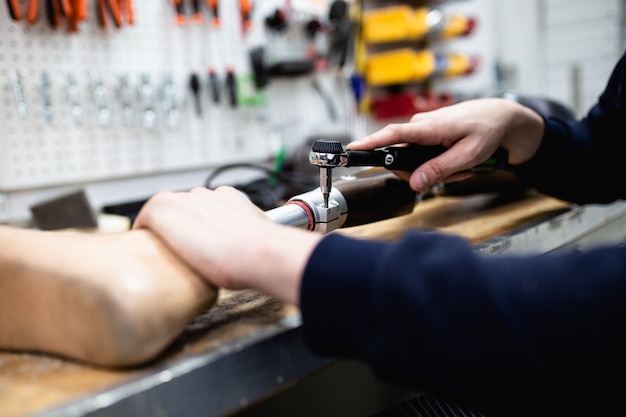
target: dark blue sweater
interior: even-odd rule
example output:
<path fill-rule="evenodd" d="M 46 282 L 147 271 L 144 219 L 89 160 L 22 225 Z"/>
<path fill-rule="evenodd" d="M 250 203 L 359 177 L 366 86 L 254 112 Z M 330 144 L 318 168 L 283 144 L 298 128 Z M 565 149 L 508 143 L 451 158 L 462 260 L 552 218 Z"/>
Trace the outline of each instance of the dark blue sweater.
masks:
<path fill-rule="evenodd" d="M 305 270 L 300 297 L 304 334 L 313 350 L 322 355 L 365 361 L 381 379 L 422 389 L 445 393 L 466 401 L 476 401 L 508 414 L 524 413 L 547 414 L 547 410 L 574 411 L 597 407 L 625 407 L 620 401 L 626 394 L 626 247 L 601 247 L 587 252 L 518 256 L 480 256 L 461 238 L 433 232 L 410 231 L 394 243 L 366 241 L 329 233 L 314 251 Z M 545 193 L 577 203 L 605 203 L 626 198 L 623 162 L 626 152 L 626 66 L 623 56 L 598 102 L 584 119 L 573 123 L 547 118 L 545 136 L 534 159 L 515 169 L 520 178 Z"/>

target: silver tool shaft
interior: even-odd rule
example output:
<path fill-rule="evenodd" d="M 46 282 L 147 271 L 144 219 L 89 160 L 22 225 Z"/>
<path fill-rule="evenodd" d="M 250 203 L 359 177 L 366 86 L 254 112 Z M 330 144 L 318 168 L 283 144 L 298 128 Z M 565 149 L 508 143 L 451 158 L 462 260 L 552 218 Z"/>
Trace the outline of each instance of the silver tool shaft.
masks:
<path fill-rule="evenodd" d="M 332 186 L 332 170 L 327 167 L 320 167 L 320 188 L 322 192 L 323 196 L 324 203 L 324 207 L 327 208 L 329 207 L 329 198 Z"/>

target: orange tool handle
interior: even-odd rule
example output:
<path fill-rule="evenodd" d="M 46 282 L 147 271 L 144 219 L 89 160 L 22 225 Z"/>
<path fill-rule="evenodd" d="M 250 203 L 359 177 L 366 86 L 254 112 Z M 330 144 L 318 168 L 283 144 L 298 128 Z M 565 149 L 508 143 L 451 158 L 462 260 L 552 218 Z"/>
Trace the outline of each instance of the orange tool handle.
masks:
<path fill-rule="evenodd" d="M 175 20 L 178 25 L 182 25 L 186 24 L 186 17 L 184 11 L 184 7 L 183 0 L 172 0 L 172 4 L 174 5 L 176 12 L 176 20 Z"/>
<path fill-rule="evenodd" d="M 217 0 L 205 0 L 207 1 L 207 5 L 211 11 L 213 16 L 213 20 L 212 22 L 214 27 L 220 27 L 221 25 L 221 21 L 219 15 L 219 1 Z"/>
<path fill-rule="evenodd" d="M 132 1 L 133 0 L 120 0 L 120 8 L 122 13 L 126 18 L 126 22 L 131 25 L 134 24 L 135 20 L 134 15 L 134 7 Z"/>
<path fill-rule="evenodd" d="M 87 1 L 89 0 L 73 0 L 72 4 L 72 8 L 74 17 L 77 21 L 82 21 L 86 19 L 87 17 Z"/>
<path fill-rule="evenodd" d="M 19 0 L 7 0 L 7 3 L 11 17 L 13 20 L 17 21 L 21 20 L 22 16 L 22 12 L 21 7 Z"/>
<path fill-rule="evenodd" d="M 101 27 L 106 28 L 107 24 L 106 15 L 106 9 L 105 0 L 97 0 L 97 6 L 96 4 L 97 10 L 96 8 L 98 22 Z"/>
<path fill-rule="evenodd" d="M 252 0 L 240 0 L 240 11 L 242 19 L 243 29 L 246 31 L 250 29 L 252 25 L 251 17 L 252 9 Z"/>
<path fill-rule="evenodd" d="M 61 6 L 58 6 L 63 12 L 68 20 L 68 27 L 70 32 L 78 32 L 78 22 L 86 18 L 86 0 L 59 0 Z"/>
<path fill-rule="evenodd" d="M 33 24 L 37 22 L 39 15 L 39 0 L 29 0 L 27 14 L 27 21 L 29 24 Z"/>
<path fill-rule="evenodd" d="M 191 0 L 193 13 L 193 22 L 197 24 L 201 24 L 203 21 L 204 15 L 203 17 L 202 10 L 202 4 L 201 0 Z"/>
<path fill-rule="evenodd" d="M 60 10 L 65 17 L 69 17 L 73 15 L 73 8 L 72 4 L 70 0 L 59 0 L 60 8 Z"/>
<path fill-rule="evenodd" d="M 122 12 L 121 12 L 119 0 L 107 0 L 108 6 L 114 21 L 115 26 L 119 28 L 122 24 Z"/>

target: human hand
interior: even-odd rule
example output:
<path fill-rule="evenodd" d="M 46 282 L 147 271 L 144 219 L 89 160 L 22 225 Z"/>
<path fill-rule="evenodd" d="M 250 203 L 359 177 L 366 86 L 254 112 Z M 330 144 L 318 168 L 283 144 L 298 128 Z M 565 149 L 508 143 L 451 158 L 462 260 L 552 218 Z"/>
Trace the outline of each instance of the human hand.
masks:
<path fill-rule="evenodd" d="M 543 135 L 544 125 L 542 117 L 529 108 L 512 101 L 498 98 L 485 98 L 465 101 L 428 112 L 417 113 L 406 123 L 391 124 L 380 130 L 347 145 L 348 150 L 368 150 L 403 143 L 416 144 L 425 146 L 442 145 L 450 149 L 438 156 L 426 162 L 412 172 L 395 172 L 401 177 L 407 180 L 412 188 L 418 191 L 437 182 L 452 182 L 468 178 L 471 174 L 470 169 L 483 162 L 493 155 L 499 146 L 508 151 L 508 163 L 512 165 L 523 163 L 532 157 L 539 147 Z"/>
<path fill-rule="evenodd" d="M 301 277 L 309 257 L 321 236 L 317 234 L 274 223 L 239 191 L 231 187 L 223 186 L 213 190 L 199 187 L 187 192 L 165 192 L 154 195 L 141 209 L 133 225 L 133 229 L 147 228 L 160 237 L 173 252 L 212 284 L 229 289 L 255 289 L 291 303 L 297 303 Z"/>

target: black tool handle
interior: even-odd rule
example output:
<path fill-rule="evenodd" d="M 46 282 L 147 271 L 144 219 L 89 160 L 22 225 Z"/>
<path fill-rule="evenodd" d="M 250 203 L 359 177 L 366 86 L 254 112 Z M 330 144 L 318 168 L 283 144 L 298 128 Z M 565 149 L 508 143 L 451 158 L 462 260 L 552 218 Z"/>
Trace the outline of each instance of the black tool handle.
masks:
<path fill-rule="evenodd" d="M 357 151 L 347 150 L 348 158 L 347 166 L 379 166 L 390 170 L 407 171 L 412 171 L 427 161 L 445 152 L 447 148 L 441 145 L 431 146 L 409 145 L 407 146 L 393 146 L 381 149 L 370 151 Z M 507 167 L 508 153 L 504 148 L 498 148 L 496 152 L 488 159 L 476 167 L 478 169 L 501 168 L 503 169 Z"/>
<path fill-rule="evenodd" d="M 346 222 L 340 227 L 348 227 L 366 224 L 403 215 L 411 213 L 417 201 L 417 193 L 410 188 L 409 184 L 392 173 L 378 169 L 371 172 L 363 173 L 355 179 L 349 180 L 338 180 L 333 183 L 333 187 L 340 191 L 346 201 L 348 212 Z"/>

